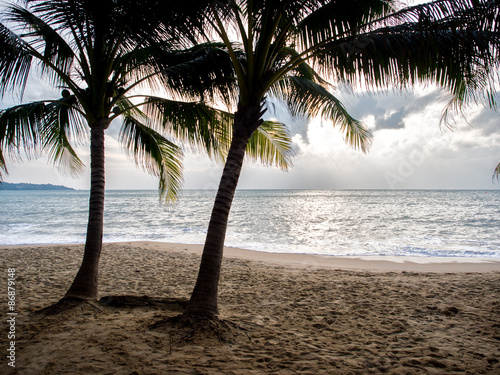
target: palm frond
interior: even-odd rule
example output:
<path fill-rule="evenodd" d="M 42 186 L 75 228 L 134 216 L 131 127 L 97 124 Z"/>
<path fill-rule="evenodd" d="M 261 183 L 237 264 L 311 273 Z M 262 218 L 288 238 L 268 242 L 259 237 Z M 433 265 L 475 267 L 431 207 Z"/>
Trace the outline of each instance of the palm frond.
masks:
<path fill-rule="evenodd" d="M 493 174 L 493 179 L 497 178 L 497 181 L 500 181 L 500 162 L 496 167 Z"/>
<path fill-rule="evenodd" d="M 0 24 L 0 96 L 2 96 L 8 91 L 18 88 L 20 88 L 21 93 L 24 91 L 29 74 L 32 62 L 32 56 L 24 51 L 24 41 L 2 24 Z"/>
<path fill-rule="evenodd" d="M 43 123 L 41 127 L 41 137 L 43 141 L 42 150 L 48 150 L 49 157 L 59 169 L 72 175 L 79 176 L 83 170 L 85 166 L 71 145 L 72 140 L 78 143 L 83 139 L 87 138 L 88 132 L 84 124 L 84 121 L 79 112 L 75 110 L 76 99 L 72 96 L 49 103 L 46 107 L 46 115 Z"/>
<path fill-rule="evenodd" d="M 0 148 L 3 152 L 7 152 L 11 158 L 16 158 L 21 159 L 21 154 L 23 153 L 30 159 L 38 155 L 41 146 L 40 131 L 40 127 L 44 120 L 46 111 L 44 102 L 32 102 L 5 109 L 0 112 Z"/>
<path fill-rule="evenodd" d="M 156 125 L 149 123 L 150 127 L 163 130 L 174 138 L 184 142 L 188 142 L 194 148 L 205 151 L 209 157 L 217 161 L 225 160 L 232 138 L 232 128 L 234 115 L 199 102 L 190 103 L 173 101 L 159 98 L 150 98 L 145 110 L 148 118 L 156 120 Z M 247 149 L 247 155 L 254 160 L 259 160 L 265 165 L 274 165 L 286 170 L 291 163 L 290 158 L 293 153 L 289 136 L 286 127 L 282 124 L 268 121 L 263 124 L 253 136 Z"/>
<path fill-rule="evenodd" d="M 332 58 L 337 67 L 338 79 L 345 82 L 362 82 L 369 88 L 394 88 L 404 89 L 420 83 L 432 83 L 440 86 L 452 94 L 462 103 L 476 102 L 489 97 L 492 91 L 492 81 L 497 79 L 496 74 L 499 64 L 496 51 L 491 51 L 491 42 L 500 43 L 500 37 L 479 32 L 440 31 L 436 32 L 421 32 L 398 26 L 392 33 L 379 32 L 365 35 L 363 48 L 353 47 L 348 54 L 339 49 Z"/>
<path fill-rule="evenodd" d="M 5 159 L 3 155 L 2 149 L 0 147 L 0 183 L 3 179 L 3 176 L 4 174 L 8 174 L 8 170 L 6 166 Z"/>
<path fill-rule="evenodd" d="M 253 160 L 260 160 L 264 165 L 271 166 L 276 166 L 285 171 L 289 169 L 292 165 L 291 159 L 294 154 L 292 146 L 292 141 L 288 131 L 286 125 L 275 121 L 264 121 L 251 137 L 247 146 L 246 153 L 247 157 Z"/>
<path fill-rule="evenodd" d="M 460 28 L 464 26 L 473 27 L 484 30 L 489 25 L 498 28 L 499 25 L 492 25 L 491 23 L 498 15 L 498 6 L 495 0 L 436 0 L 403 8 L 386 16 L 366 24 L 363 28 L 364 31 L 378 27 L 400 25 L 406 23 L 418 23 L 421 28 L 447 23 L 452 24 Z"/>
<path fill-rule="evenodd" d="M 125 117 L 120 133 L 120 141 L 128 153 L 133 155 L 136 164 L 152 175 L 159 177 L 159 196 L 169 202 L 175 201 L 180 191 L 182 183 L 182 153 L 181 149 L 159 133 L 132 117 Z"/>
<path fill-rule="evenodd" d="M 352 147 L 367 152 L 370 146 L 372 137 L 370 131 L 365 128 L 362 123 L 352 117 L 347 111 L 341 102 L 329 91 L 322 85 L 311 80 L 296 76 L 291 76 L 278 81 L 270 90 L 271 95 L 286 103 L 292 116 L 299 116 L 314 117 L 318 115 L 327 120 L 333 121 L 334 126 L 339 126 L 344 135 L 345 141 Z"/>
<path fill-rule="evenodd" d="M 366 28 L 363 33 L 325 43 L 318 49 L 315 62 L 322 67 L 324 73 L 331 73 L 328 67 L 335 66 L 334 78 L 341 81 L 359 84 L 369 88 L 391 88 L 404 89 L 420 83 L 432 83 L 440 86 L 455 96 L 455 104 L 461 105 L 478 101 L 493 104 L 492 97 L 494 82 L 498 81 L 498 73 L 500 50 L 500 34 L 497 20 L 499 11 L 498 5 L 488 8 L 488 1 L 471 2 L 466 0 L 454 1 L 443 0 L 417 6 L 395 13 L 384 20 L 385 26 L 375 25 Z"/>
<path fill-rule="evenodd" d="M 495 111 L 498 110 L 496 98 L 497 93 L 495 81 L 483 71 L 478 71 L 466 80 L 459 82 L 454 90 L 447 95 L 443 95 L 447 100 L 445 107 L 444 107 L 440 121 L 440 125 L 443 124 L 450 128 L 452 123 L 454 122 L 453 118 L 455 114 L 459 113 L 465 118 L 463 111 L 464 106 L 472 102 L 474 104 L 485 104 Z"/>
<path fill-rule="evenodd" d="M 108 0 L 113 6 L 113 16 L 116 20 L 117 26 L 125 27 L 124 33 L 128 39 L 135 44 L 142 41 L 149 43 L 153 41 L 167 41 L 177 49 L 196 44 L 201 39 L 199 36 L 204 34 L 204 25 L 207 8 L 211 2 L 205 1 L 193 0 L 161 2 L 156 0 L 139 2 L 132 0 L 124 0 L 118 1 Z M 100 3 L 96 1 L 96 11 L 102 13 Z"/>
<path fill-rule="evenodd" d="M 9 108 L 0 112 L 0 149 L 6 151 L 11 157 L 21 160 L 23 154 L 29 159 L 39 156 L 41 151 L 48 150 L 49 157 L 58 168 L 76 175 L 80 174 L 84 166 L 83 162 L 79 159 L 71 144 L 72 140 L 78 142 L 86 137 L 85 126 L 79 114 L 75 113 L 72 106 L 74 103 L 72 97 L 48 103 L 44 102 L 34 102 Z"/>
<path fill-rule="evenodd" d="M 38 62 L 41 63 L 42 73 L 48 75 L 55 84 L 62 84 L 61 79 L 63 75 L 69 76 L 74 56 L 73 50 L 58 32 L 47 23 L 28 10 L 16 5 L 10 7 L 8 15 L 8 19 L 21 25 L 28 31 L 22 37 L 31 40 L 30 44 L 35 50 L 39 51 Z"/>
<path fill-rule="evenodd" d="M 158 50 L 158 45 L 137 49 L 123 56 L 122 60 L 127 62 L 125 79 L 129 81 L 134 80 L 140 77 L 148 76 L 152 78 L 145 81 L 142 84 L 165 89 L 168 94 L 177 99 L 182 97 L 192 99 L 197 98 L 211 100 L 221 100 L 225 105 L 230 106 L 236 102 L 236 87 L 232 78 L 234 76 L 232 64 L 228 55 L 221 45 L 214 43 L 201 44 L 191 48 L 180 50 L 172 50 L 165 46 Z"/>
<path fill-rule="evenodd" d="M 300 19 L 296 27 L 297 32 L 302 48 L 307 49 L 313 46 L 317 46 L 326 41 L 357 34 L 363 28 L 367 25 L 394 11 L 394 1 L 382 0 L 358 0 L 354 2 L 340 1 L 323 2 L 313 9 L 302 19 Z"/>
<path fill-rule="evenodd" d="M 194 148 L 203 150 L 212 158 L 216 160 L 222 160 L 227 147 L 230 143 L 233 119 L 233 115 L 229 113 L 209 106 L 202 102 L 185 102 L 169 100 L 163 98 L 151 97 L 147 101 L 144 110 L 148 117 L 153 120 L 156 125 L 151 125 L 153 128 L 164 131 L 176 139 L 187 142 Z"/>
<path fill-rule="evenodd" d="M 114 101 L 114 106 L 112 110 L 115 118 L 121 115 L 128 117 L 133 117 L 140 120 L 140 122 L 149 121 L 147 115 L 142 111 L 140 109 L 138 105 L 132 102 L 132 100 L 128 97 L 121 97 Z"/>

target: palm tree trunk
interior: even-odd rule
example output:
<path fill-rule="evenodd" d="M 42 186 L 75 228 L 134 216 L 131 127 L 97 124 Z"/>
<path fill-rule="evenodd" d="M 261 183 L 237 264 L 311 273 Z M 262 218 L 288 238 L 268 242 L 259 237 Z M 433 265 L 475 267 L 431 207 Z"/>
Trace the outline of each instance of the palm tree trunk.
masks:
<path fill-rule="evenodd" d="M 72 284 L 63 299 L 77 299 L 88 300 L 97 298 L 98 288 L 98 269 L 99 259 L 102 247 L 105 186 L 105 163 L 104 130 L 102 127 L 91 128 L 91 180 L 89 206 L 89 214 L 86 240 L 83 260 L 80 268 Z"/>
<path fill-rule="evenodd" d="M 184 313 L 185 316 L 214 317 L 218 314 L 218 286 L 223 256 L 223 250 L 225 237 L 230 210 L 243 164 L 247 144 L 252 134 L 262 122 L 260 118 L 262 114 L 260 110 L 261 106 L 257 104 L 243 109 L 239 109 L 235 116 L 233 136 L 232 140 L 214 204 L 209 225 L 196 284 L 187 307 Z"/>

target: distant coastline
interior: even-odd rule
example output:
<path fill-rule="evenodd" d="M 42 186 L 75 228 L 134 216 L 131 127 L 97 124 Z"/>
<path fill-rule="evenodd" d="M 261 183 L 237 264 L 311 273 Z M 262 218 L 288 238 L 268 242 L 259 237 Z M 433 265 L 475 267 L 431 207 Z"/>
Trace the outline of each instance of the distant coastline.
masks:
<path fill-rule="evenodd" d="M 61 185 L 43 184 L 20 183 L 14 183 L 0 182 L 0 190 L 75 190 L 75 189 L 67 187 Z"/>

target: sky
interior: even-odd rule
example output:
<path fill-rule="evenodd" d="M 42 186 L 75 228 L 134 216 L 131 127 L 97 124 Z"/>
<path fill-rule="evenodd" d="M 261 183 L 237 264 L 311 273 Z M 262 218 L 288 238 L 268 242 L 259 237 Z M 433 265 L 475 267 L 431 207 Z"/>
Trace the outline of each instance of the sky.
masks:
<path fill-rule="evenodd" d="M 445 103 L 439 90 L 429 87 L 406 93 L 386 93 L 355 95 L 340 92 L 336 93 L 346 106 L 351 115 L 360 120 L 374 133 L 373 143 L 369 152 L 365 154 L 347 147 L 340 132 L 332 123 L 318 118 L 308 119 L 292 118 L 285 109 L 278 105 L 267 113 L 267 117 L 279 120 L 288 126 L 292 137 L 295 154 L 292 160 L 293 166 L 286 172 L 246 160 L 239 183 L 239 189 L 500 189 L 500 184 L 492 179 L 493 170 L 500 161 L 500 114 L 486 108 L 477 106 L 466 109 L 465 116 L 457 115 L 451 129 L 441 124 L 440 120 Z M 134 162 L 121 148 L 117 140 L 120 122 L 116 120 L 106 132 L 106 189 L 157 189 L 158 181 L 136 166 Z M 88 189 L 90 182 L 89 168 L 77 179 L 59 171 L 44 158 L 20 162 L 7 160 L 9 173 L 4 180 L 10 182 L 48 183 L 68 186 L 77 189 Z M 184 162 L 184 189 L 216 189 L 223 166 L 212 161 L 203 154 L 186 148 Z M 28 101 L 57 96 L 51 89 L 38 82 L 31 82 L 24 99 Z M 89 144 L 77 147 L 80 156 L 89 166 Z M 6 96 L 0 105 L 4 108 L 14 104 L 16 99 Z"/>
<path fill-rule="evenodd" d="M 335 95 L 340 98 L 351 115 L 365 124 L 374 134 L 372 147 L 366 155 L 345 145 L 341 133 L 330 122 L 319 119 L 292 118 L 282 106 L 276 105 L 274 111 L 268 111 L 265 118 L 274 118 L 284 123 L 289 127 L 295 153 L 292 167 L 286 172 L 273 168 L 261 166 L 258 162 L 246 161 L 239 182 L 239 189 L 500 189 L 500 183 L 492 179 L 493 170 L 500 161 L 500 114 L 479 105 L 464 109 L 465 117 L 457 114 L 451 129 L 441 124 L 440 120 L 446 101 L 441 92 L 433 87 L 420 87 L 414 91 L 402 93 L 390 92 L 385 93 L 357 94 L 336 90 Z M 116 120 L 106 132 L 106 189 L 157 189 L 158 181 L 136 166 L 134 162 L 120 147 L 117 140 L 120 123 Z M 89 144 L 78 146 L 77 152 L 87 166 L 84 174 L 77 179 L 60 172 L 44 158 L 20 162 L 7 160 L 8 174 L 3 181 L 15 183 L 20 182 L 63 185 L 77 189 L 89 189 L 90 182 L 89 161 Z M 216 189 L 224 166 L 213 162 L 203 154 L 185 148 L 183 188 L 188 189 Z M 59 97 L 59 93 L 37 79 L 31 79 L 24 97 L 24 102 Z M 18 103 L 18 98 L 7 95 L 0 99 L 0 108 L 6 108 Z"/>

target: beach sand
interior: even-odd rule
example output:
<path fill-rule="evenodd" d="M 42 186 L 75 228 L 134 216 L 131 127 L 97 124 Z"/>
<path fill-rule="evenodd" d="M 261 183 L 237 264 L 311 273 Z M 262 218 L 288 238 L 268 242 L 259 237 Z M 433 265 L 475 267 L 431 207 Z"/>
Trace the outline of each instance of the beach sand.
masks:
<path fill-rule="evenodd" d="M 152 324 L 182 311 L 179 305 L 130 307 L 92 306 L 56 316 L 46 316 L 35 311 L 58 301 L 67 289 L 77 271 L 84 245 L 52 245 L 48 246 L 0 246 L 1 281 L 2 289 L 0 301 L 2 342 L 0 369 L 1 374 L 239 374 L 487 374 L 500 374 L 500 260 L 461 260 L 437 259 L 381 258 L 371 259 L 260 253 L 235 249 L 226 249 L 219 292 L 220 314 L 239 333 L 233 343 L 178 344 L 168 330 L 152 328 Z M 147 242 L 104 244 L 100 272 L 100 296 L 117 295 L 188 298 L 193 287 L 199 265 L 201 246 Z M 16 289 L 15 370 L 8 366 L 7 268 L 16 268 Z"/>

